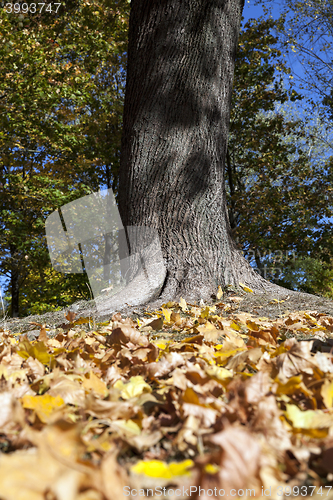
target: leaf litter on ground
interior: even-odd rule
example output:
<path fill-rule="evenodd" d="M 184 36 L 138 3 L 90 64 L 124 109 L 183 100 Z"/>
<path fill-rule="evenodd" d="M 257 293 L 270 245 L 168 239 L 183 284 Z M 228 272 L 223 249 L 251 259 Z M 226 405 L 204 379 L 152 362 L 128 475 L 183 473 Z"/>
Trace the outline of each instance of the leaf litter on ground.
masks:
<path fill-rule="evenodd" d="M 82 328 L 89 321 L 81 318 L 76 321 L 72 312 L 53 338 L 48 338 L 46 324 L 35 323 L 40 331 L 38 340 L 30 341 L 25 334 L 18 335 L 2 329 L 0 351 L 0 496 L 1 500 L 111 500 L 128 496 L 135 490 L 138 496 L 160 496 L 172 498 L 177 488 L 179 498 L 209 498 L 209 492 L 244 490 L 240 498 L 261 497 L 282 498 L 281 492 L 294 496 L 329 497 L 333 480 L 333 317 L 314 311 L 292 312 L 274 320 L 245 312 L 231 311 L 218 290 L 215 305 L 189 304 L 183 299 L 165 304 L 161 308 L 135 320 L 115 312 L 110 320 L 89 331 Z M 305 333 L 314 340 L 298 340 Z M 234 295 L 232 303 L 240 303 L 241 298 Z"/>

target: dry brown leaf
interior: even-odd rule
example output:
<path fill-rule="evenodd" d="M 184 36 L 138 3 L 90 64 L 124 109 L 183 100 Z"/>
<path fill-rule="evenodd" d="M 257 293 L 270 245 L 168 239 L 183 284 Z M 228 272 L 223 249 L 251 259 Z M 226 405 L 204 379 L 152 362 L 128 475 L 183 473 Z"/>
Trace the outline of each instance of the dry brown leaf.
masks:
<path fill-rule="evenodd" d="M 66 313 L 68 314 L 64 313 L 65 318 L 71 323 L 73 322 L 77 314 L 74 311 L 70 311 L 70 310 Z"/>
<path fill-rule="evenodd" d="M 220 413 L 216 410 L 211 408 L 205 407 L 195 404 L 187 403 L 183 403 L 182 408 L 183 416 L 187 417 L 191 416 L 196 418 L 196 419 L 200 424 L 200 429 L 205 429 L 203 428 L 210 429 L 214 425 Z"/>
<path fill-rule="evenodd" d="M 261 448 L 256 438 L 247 431 L 237 427 L 228 426 L 225 430 L 209 437 L 209 441 L 217 445 L 221 448 L 218 477 L 220 486 L 227 492 L 231 492 L 232 489 L 236 489 L 249 488 L 259 484 L 259 476 L 261 457 Z"/>
<path fill-rule="evenodd" d="M 206 323 L 200 326 L 195 328 L 196 332 L 203 335 L 206 342 L 216 342 L 218 338 L 222 333 L 222 331 L 217 329 L 216 328 L 211 322 L 207 321 Z"/>
<path fill-rule="evenodd" d="M 123 325 L 112 330 L 112 334 L 107 337 L 106 341 L 108 345 L 119 344 L 125 344 L 131 342 L 136 345 L 141 345 L 139 346 L 147 347 L 149 343 L 149 339 L 138 330 L 129 326 Z"/>
<path fill-rule="evenodd" d="M 116 500 L 122 498 L 124 495 L 124 488 L 130 484 L 128 476 L 124 468 L 119 465 L 117 458 L 118 451 L 119 450 L 115 449 L 104 456 L 100 467 L 101 469 L 101 488 L 107 500 Z"/>
<path fill-rule="evenodd" d="M 52 379 L 50 382 L 50 389 L 47 393 L 55 397 L 59 396 L 63 399 L 66 404 L 70 404 L 75 405 L 80 407 L 84 406 L 85 402 L 85 392 L 83 387 L 77 380 L 73 380 L 70 376 L 66 375 L 62 375 Z"/>
<path fill-rule="evenodd" d="M 145 326 L 151 326 L 153 330 L 158 331 L 162 329 L 163 325 L 163 318 L 161 317 L 152 321 Z"/>
<path fill-rule="evenodd" d="M 275 358 L 275 362 L 278 372 L 279 379 L 284 383 L 291 377 L 295 376 L 301 373 L 305 373 L 311 375 L 316 365 L 311 354 L 311 350 L 313 341 L 307 342 L 303 341 L 298 343 L 295 339 L 289 339 L 283 343 L 286 349 L 290 349 L 286 352 L 281 354 Z"/>
<path fill-rule="evenodd" d="M 196 446 L 197 444 L 198 437 L 197 437 L 200 426 L 199 418 L 198 420 L 195 415 L 189 415 L 186 419 L 175 440 L 176 445 L 180 451 L 184 451 L 188 449 L 189 445 L 192 446 Z"/>
<path fill-rule="evenodd" d="M 0 376 L 0 449 L 5 451 L 0 457 L 0 498 L 3 494 L 1 460 L 8 477 L 3 482 L 9 487 L 8 499 L 19 498 L 16 481 L 24 492 L 24 500 L 52 498 L 69 500 L 109 500 L 123 496 L 123 487 L 130 482 L 125 470 L 129 454 L 169 462 L 178 452 L 196 458 L 197 469 L 192 472 L 192 483 L 203 487 L 259 486 L 259 474 L 266 487 L 270 484 L 275 489 L 285 481 L 300 486 L 305 476 L 327 481 L 325 474 L 330 473 L 333 392 L 332 386 L 333 366 L 329 350 L 329 341 L 303 342 L 291 340 L 278 344 L 288 328 L 324 335 L 333 327 L 333 318 L 314 311 L 294 313 L 273 322 L 244 312 L 237 313 L 227 319 L 214 314 L 214 307 L 225 307 L 221 302 L 212 307 L 201 302 L 200 307 L 184 302 L 181 317 L 177 303 L 164 304 L 161 311 L 153 311 L 148 319 L 140 319 L 139 324 L 160 329 L 161 313 L 166 319 L 163 334 L 155 334 L 153 343 L 140 331 L 137 323 L 116 313 L 112 319 L 112 333 L 106 328 L 93 332 L 72 330 L 66 335 L 60 332 L 55 339 L 36 342 L 20 339 L 19 343 L 10 334 L 2 334 Z M 15 469 L 10 472 L 6 464 L 7 456 L 18 457 L 13 467 L 27 467 L 22 482 Z M 19 448 L 35 445 L 34 458 L 21 464 Z M 207 436 L 222 428 L 222 432 L 213 435 L 218 442 L 208 441 Z M 226 338 L 222 346 L 214 344 L 221 333 Z M 74 318 L 70 315 L 66 329 L 72 328 Z M 144 487 L 146 483 L 136 477 L 135 484 Z M 200 495 L 200 499 L 208 500 L 209 496 Z M 198 334 L 187 338 L 190 331 Z M 122 465 L 117 461 L 116 448 Z M 318 351 L 328 348 L 327 354 Z M 258 463 L 258 445 L 261 459 Z"/>

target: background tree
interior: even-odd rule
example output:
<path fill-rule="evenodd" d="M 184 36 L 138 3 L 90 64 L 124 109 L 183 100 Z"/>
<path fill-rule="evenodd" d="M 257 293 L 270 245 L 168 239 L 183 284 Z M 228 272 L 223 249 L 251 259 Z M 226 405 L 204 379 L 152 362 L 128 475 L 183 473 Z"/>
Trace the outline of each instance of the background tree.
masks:
<path fill-rule="evenodd" d="M 290 73 L 290 69 L 285 66 L 278 45 L 278 38 L 271 33 L 274 28 L 282 29 L 283 19 L 277 21 L 260 19 L 249 21 L 241 32 L 236 60 L 227 163 L 227 196 L 231 225 L 244 253 L 264 277 L 292 289 L 302 289 L 308 292 L 331 295 L 332 271 L 329 271 L 332 255 L 331 217 L 332 213 L 332 182 L 333 178 L 332 163 L 323 157 L 322 143 L 318 138 L 322 134 L 317 127 L 308 125 L 306 116 L 288 116 L 285 111 L 286 107 L 302 97 L 291 87 L 287 92 L 281 75 Z M 322 279 L 318 278 L 322 269 Z"/>
<path fill-rule="evenodd" d="M 2 209 L 1 224 L 4 230 L 1 237 L 1 271 L 8 277 L 6 291 L 11 297 L 11 315 L 42 312 L 43 308 L 58 308 L 79 298 L 90 298 L 86 275 L 62 275 L 52 270 L 46 244 L 44 226 L 46 216 L 60 206 L 113 182 L 119 156 L 123 96 L 119 91 L 122 84 L 121 66 L 126 62 L 126 33 L 129 9 L 129 2 L 98 2 L 75 1 L 60 5 L 58 12 L 23 13 L 21 7 L 17 13 L 1 10 L 1 21 L 4 37 L 0 50 L 2 70 L 0 80 L 1 132 L 0 136 Z M 41 301 L 36 297 L 43 289 L 45 294 Z M 40 221 L 32 225 L 32 219 Z"/>
<path fill-rule="evenodd" d="M 318 94 L 321 98 L 325 97 L 332 88 L 332 72 L 333 70 L 331 58 L 333 35 L 333 4 L 332 0 L 313 0 L 305 2 L 300 2 L 297 0 L 284 0 L 282 4 L 286 22 L 278 27 L 282 42 L 286 49 L 290 49 L 293 54 L 297 58 L 297 62 L 302 63 L 303 76 L 300 71 L 293 70 L 294 77 L 298 79 L 303 88 Z M 261 3 L 267 15 L 270 11 L 272 0 L 266 0 L 263 2 L 259 0 L 255 3 Z"/>

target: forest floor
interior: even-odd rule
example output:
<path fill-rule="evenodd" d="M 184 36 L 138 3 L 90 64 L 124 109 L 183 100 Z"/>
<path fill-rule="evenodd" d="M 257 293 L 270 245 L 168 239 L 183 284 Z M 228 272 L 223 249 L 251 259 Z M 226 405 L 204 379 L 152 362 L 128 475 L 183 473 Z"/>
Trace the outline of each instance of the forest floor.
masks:
<path fill-rule="evenodd" d="M 319 297 L 291 292 L 280 296 L 258 295 L 238 289 L 220 293 L 211 302 L 201 301 L 198 305 L 181 301 L 125 308 L 100 318 L 92 302 L 80 302 L 63 311 L 8 320 L 0 326 L 1 391 L 0 397 L 0 500 L 111 500 L 124 497 L 177 498 L 266 498 L 281 499 L 289 497 L 333 498 L 333 301 Z"/>

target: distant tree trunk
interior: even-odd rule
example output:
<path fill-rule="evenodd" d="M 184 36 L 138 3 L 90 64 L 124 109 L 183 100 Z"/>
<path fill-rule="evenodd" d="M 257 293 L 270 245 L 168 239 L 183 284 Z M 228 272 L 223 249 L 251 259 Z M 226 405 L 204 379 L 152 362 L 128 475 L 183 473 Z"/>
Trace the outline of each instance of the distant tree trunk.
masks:
<path fill-rule="evenodd" d="M 255 290 L 263 291 L 277 287 L 266 281 L 254 271 L 232 241 L 226 201 L 224 170 L 229 123 L 235 56 L 244 0 L 132 0 L 129 28 L 128 60 L 119 179 L 119 208 L 124 226 L 148 226 L 157 228 L 167 271 L 160 297 L 165 300 L 184 298 L 188 300 L 209 299 L 219 286 L 243 283 Z"/>
<path fill-rule="evenodd" d="M 11 314 L 13 318 L 19 317 L 19 292 L 20 288 L 19 279 L 19 273 L 17 265 L 15 265 L 15 259 L 17 256 L 17 250 L 14 245 L 10 245 L 10 252 L 13 262 L 11 270 Z"/>
<path fill-rule="evenodd" d="M 11 277 L 11 294 L 12 298 L 11 302 L 12 316 L 13 318 L 18 317 L 19 317 L 19 278 L 18 274 L 16 270 L 12 270 Z"/>

